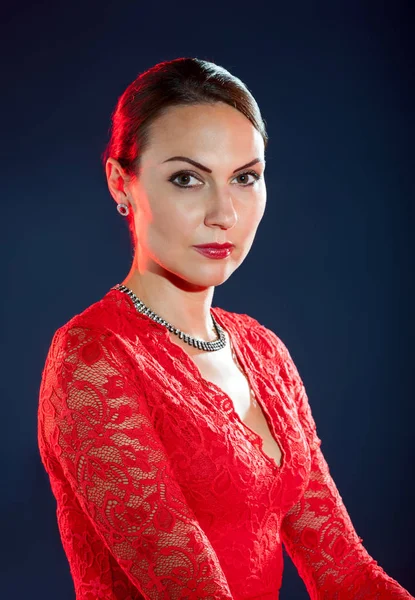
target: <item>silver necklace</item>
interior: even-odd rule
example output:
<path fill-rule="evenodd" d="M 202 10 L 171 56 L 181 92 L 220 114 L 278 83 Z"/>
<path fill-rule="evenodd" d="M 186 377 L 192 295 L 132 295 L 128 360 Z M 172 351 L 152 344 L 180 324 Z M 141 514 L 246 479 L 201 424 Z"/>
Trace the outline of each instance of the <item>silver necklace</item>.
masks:
<path fill-rule="evenodd" d="M 215 319 L 211 311 L 211 316 L 216 332 L 218 335 L 218 339 L 214 341 L 209 341 L 199 340 L 189 335 L 174 327 L 168 322 L 159 316 L 142 302 L 134 293 L 130 288 L 122 284 L 117 284 L 110 289 L 118 290 L 125 293 L 131 297 L 137 311 L 147 316 L 156 322 L 162 324 L 170 331 L 176 335 L 181 339 L 190 345 L 201 350 L 208 351 L 216 351 L 226 346 L 226 337 L 223 329 Z"/>
<path fill-rule="evenodd" d="M 154 321 L 163 325 L 185 342 L 199 349 L 207 351 L 213 351 L 218 350 L 226 346 L 226 337 L 223 329 L 215 319 L 211 312 L 212 320 L 219 339 L 212 342 L 208 341 L 198 340 L 186 334 L 173 326 L 145 305 L 134 293 L 130 288 L 122 284 L 117 284 L 110 289 L 118 290 L 130 296 L 138 312 L 146 315 Z M 246 375 L 241 367 L 234 351 L 232 343 L 230 345 L 233 359 L 236 365 L 246 379 Z M 255 394 L 249 385 L 250 397 L 255 408 L 257 405 Z"/>

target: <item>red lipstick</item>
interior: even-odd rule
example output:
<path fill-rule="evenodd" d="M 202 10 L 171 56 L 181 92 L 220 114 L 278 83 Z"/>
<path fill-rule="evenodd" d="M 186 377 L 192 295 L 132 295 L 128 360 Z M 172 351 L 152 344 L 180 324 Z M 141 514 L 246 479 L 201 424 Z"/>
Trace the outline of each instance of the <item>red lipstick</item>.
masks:
<path fill-rule="evenodd" d="M 203 244 L 194 246 L 196 250 L 205 256 L 216 259 L 221 259 L 225 258 L 230 255 L 233 249 L 234 245 L 230 243 L 219 244 L 217 243 L 213 243 L 209 244 Z"/>

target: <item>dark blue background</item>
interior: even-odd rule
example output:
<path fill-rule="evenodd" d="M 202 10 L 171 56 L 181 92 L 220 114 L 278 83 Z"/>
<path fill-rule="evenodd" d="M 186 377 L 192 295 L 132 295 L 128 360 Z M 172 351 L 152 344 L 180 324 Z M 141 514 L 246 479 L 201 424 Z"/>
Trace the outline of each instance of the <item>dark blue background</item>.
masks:
<path fill-rule="evenodd" d="M 57 529 L 54 500 L 37 449 L 37 405 L 41 372 L 53 332 L 71 317 L 99 299 L 128 273 L 132 257 L 126 225 L 109 193 L 100 159 L 108 138 L 110 115 L 120 94 L 137 75 L 158 62 L 191 55 L 218 63 L 242 79 L 256 97 L 267 123 L 270 140 L 266 156 L 267 208 L 249 256 L 227 283 L 216 290 L 213 305 L 251 315 L 276 332 L 287 345 L 305 382 L 325 457 L 357 531 L 368 551 L 388 573 L 415 595 L 414 552 L 415 525 L 414 448 L 414 242 L 413 125 L 414 105 L 413 22 L 407 2 L 313 2 L 229 4 L 161 3 L 46 2 L 3 7 L 0 47 L 2 59 L 2 255 L 6 258 L 3 273 L 3 426 L 0 438 L 4 477 L 1 495 L 2 597 L 73 600 L 73 585 Z M 287 556 L 281 600 L 300 600 L 308 597 L 303 583 Z"/>

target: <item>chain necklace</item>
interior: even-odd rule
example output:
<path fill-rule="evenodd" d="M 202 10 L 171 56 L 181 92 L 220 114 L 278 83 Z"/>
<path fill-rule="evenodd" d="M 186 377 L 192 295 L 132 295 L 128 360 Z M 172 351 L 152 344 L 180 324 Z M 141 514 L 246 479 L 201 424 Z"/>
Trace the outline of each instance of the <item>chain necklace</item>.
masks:
<path fill-rule="evenodd" d="M 216 351 L 226 346 L 226 337 L 223 329 L 215 319 L 211 312 L 212 321 L 219 338 L 213 342 L 209 341 L 198 340 L 186 334 L 163 319 L 143 303 L 134 293 L 130 288 L 122 284 L 117 284 L 110 289 L 118 290 L 130 296 L 138 312 L 147 316 L 156 322 L 161 324 L 188 344 L 199 349 L 207 351 Z M 235 353 L 232 343 L 230 345 L 233 360 L 236 365 L 244 377 L 248 382 L 250 393 L 250 398 L 254 407 L 258 407 L 254 393 L 244 372 L 240 365 Z"/>
<path fill-rule="evenodd" d="M 190 345 L 201 350 L 208 351 L 216 351 L 226 346 L 226 337 L 223 329 L 215 319 L 211 311 L 211 316 L 218 338 L 218 339 L 212 342 L 208 341 L 198 340 L 174 327 L 168 322 L 162 318 L 149 308 L 135 295 L 133 291 L 123 284 L 117 284 L 111 288 L 125 293 L 130 296 L 138 312 L 139 312 L 147 316 L 156 322 L 162 324 L 170 331 L 176 335 L 181 339 Z"/>

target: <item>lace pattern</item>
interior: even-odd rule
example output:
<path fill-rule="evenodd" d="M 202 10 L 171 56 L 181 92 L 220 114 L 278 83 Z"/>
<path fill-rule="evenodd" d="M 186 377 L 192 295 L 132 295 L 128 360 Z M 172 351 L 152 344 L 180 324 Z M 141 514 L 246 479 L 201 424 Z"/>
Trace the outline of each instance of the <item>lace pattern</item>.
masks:
<path fill-rule="evenodd" d="M 280 467 L 262 451 L 261 438 L 240 420 L 229 397 L 219 388 L 204 379 L 186 352 L 170 340 L 166 328 L 136 311 L 130 298 L 115 289 L 55 332 L 43 370 L 39 396 L 38 429 L 39 451 L 57 503 L 57 523 L 73 579 L 77 600 L 196 599 L 277 600 L 283 572 L 282 549 L 283 542 L 313 599 L 413 598 L 368 555 L 355 531 L 325 461 L 304 386 L 284 342 L 251 317 L 213 308 L 215 318 L 230 334 L 236 354 L 283 454 Z"/>

